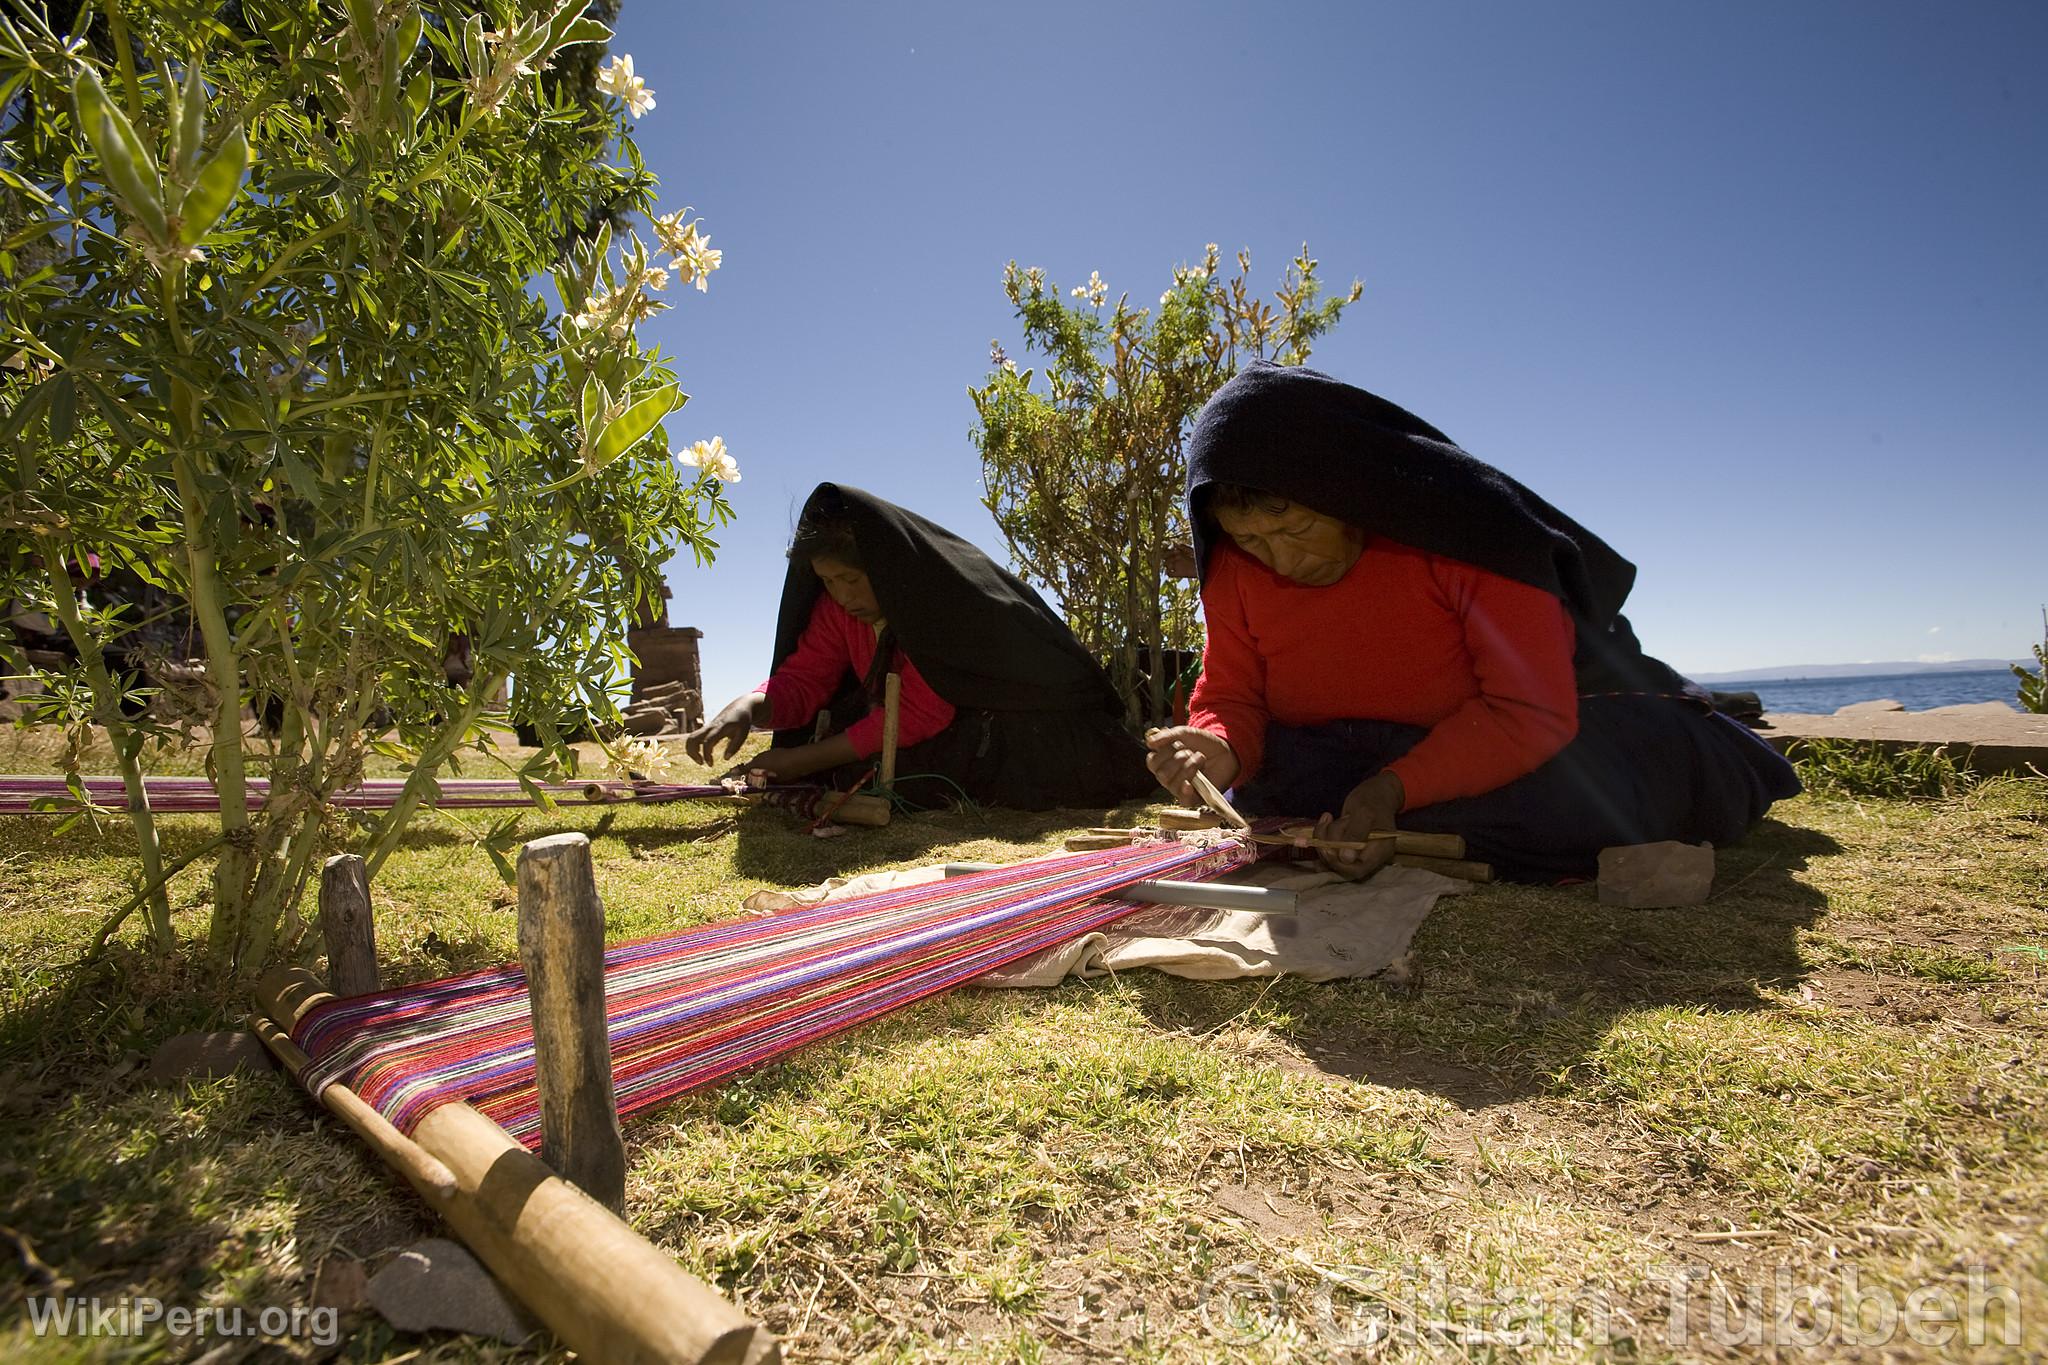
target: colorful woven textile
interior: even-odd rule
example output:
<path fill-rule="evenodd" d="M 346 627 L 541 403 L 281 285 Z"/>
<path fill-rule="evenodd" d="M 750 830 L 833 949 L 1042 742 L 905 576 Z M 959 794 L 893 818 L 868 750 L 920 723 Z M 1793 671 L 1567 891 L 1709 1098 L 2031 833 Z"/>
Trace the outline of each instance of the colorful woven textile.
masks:
<path fill-rule="evenodd" d="M 1249 844 L 1234 842 L 1159 842 L 1053 858 L 759 918 L 715 924 L 606 949 L 605 960 L 608 1027 L 618 1109 L 623 1116 L 660 1104 L 683 1092 L 945 989 L 1142 908 L 1114 898 L 1115 889 L 1141 879 L 1210 877 L 1255 856 Z M 510 966 L 323 1004 L 305 1014 L 292 1037 L 314 1060 L 304 1079 L 316 1095 L 328 1083 L 343 1082 L 405 1131 L 437 1104 L 466 1099 L 531 1148 L 540 1142 L 530 1009 L 524 971 Z"/>
<path fill-rule="evenodd" d="M 441 777 L 428 794 L 425 804 L 438 807 L 505 808 L 535 805 L 535 791 L 564 804 L 722 799 L 735 795 L 734 790 L 723 785 L 681 785 L 611 780 L 580 783 L 535 783 L 530 790 L 514 779 Z M 0 814 L 64 814 L 76 808 L 76 798 L 60 775 L 0 775 Z M 219 795 L 209 779 L 199 776 L 153 776 L 143 779 L 151 809 L 160 813 L 212 812 L 219 809 Z M 356 787 L 331 794 L 330 805 L 353 809 L 389 809 L 404 789 L 404 778 L 368 778 Z M 80 784 L 93 804 L 113 808 L 125 807 L 126 792 L 119 776 L 85 776 Z M 813 798 L 823 789 L 801 785 L 768 787 L 763 793 L 771 799 Z M 252 809 L 264 803 L 269 789 L 265 778 L 248 778 L 246 800 Z"/>

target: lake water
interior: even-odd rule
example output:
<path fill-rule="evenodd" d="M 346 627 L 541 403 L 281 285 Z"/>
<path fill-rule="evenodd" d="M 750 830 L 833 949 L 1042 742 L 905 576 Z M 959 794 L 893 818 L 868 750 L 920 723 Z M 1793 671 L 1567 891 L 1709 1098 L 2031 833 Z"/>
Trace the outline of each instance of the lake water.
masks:
<path fill-rule="evenodd" d="M 2017 707 L 2017 678 L 2004 668 L 1992 670 L 1927 673 L 1842 678 L 1784 679 L 1710 684 L 1715 690 L 1756 692 L 1767 711 L 1812 714 L 1830 714 L 1842 706 L 1856 702 L 1888 698 L 1901 702 L 1908 711 L 1987 701 L 2002 701 Z"/>

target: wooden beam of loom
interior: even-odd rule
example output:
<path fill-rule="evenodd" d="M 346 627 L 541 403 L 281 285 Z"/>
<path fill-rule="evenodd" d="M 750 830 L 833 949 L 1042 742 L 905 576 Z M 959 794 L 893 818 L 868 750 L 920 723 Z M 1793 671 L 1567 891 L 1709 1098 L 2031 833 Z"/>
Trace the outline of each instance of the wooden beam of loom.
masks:
<path fill-rule="evenodd" d="M 426 1113 L 409 1139 L 345 1086 L 330 1083 L 317 1097 L 404 1178 L 427 1204 L 442 1216 L 506 1289 L 579 1355 L 604 1364 L 714 1365 L 780 1362 L 779 1349 L 767 1332 L 596 1201 L 546 1166 L 489 1118 L 464 1102 L 443 1104 Z M 275 1028 L 257 1030 L 297 1080 L 307 1060 L 288 1035 L 303 1013 L 332 997 L 311 973 L 293 968 L 270 973 L 257 986 L 258 1001 Z"/>
<path fill-rule="evenodd" d="M 883 735 L 880 756 L 878 782 L 884 792 L 890 791 L 895 783 L 900 727 L 900 708 L 901 678 L 898 672 L 892 671 L 886 675 L 885 686 Z"/>

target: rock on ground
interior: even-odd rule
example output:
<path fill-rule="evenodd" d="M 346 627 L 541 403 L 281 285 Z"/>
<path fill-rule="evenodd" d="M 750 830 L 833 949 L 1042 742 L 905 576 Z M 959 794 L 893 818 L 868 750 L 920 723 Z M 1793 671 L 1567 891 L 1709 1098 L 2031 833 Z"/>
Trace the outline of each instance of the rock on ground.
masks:
<path fill-rule="evenodd" d="M 442 1330 L 462 1332 L 517 1344 L 543 1328 L 518 1305 L 466 1248 L 449 1239 L 431 1238 L 408 1247 L 367 1281 L 368 1302 L 396 1329 L 409 1332 Z"/>
<path fill-rule="evenodd" d="M 158 1047 L 148 1063 L 147 1074 L 152 1081 L 167 1082 L 186 1079 L 211 1079 L 238 1071 L 260 1072 L 271 1069 L 274 1063 L 268 1051 L 253 1033 L 241 1030 L 187 1033 L 172 1037 Z"/>
<path fill-rule="evenodd" d="M 1698 904 L 1706 900 L 1711 890 L 1715 864 L 1714 850 L 1710 844 L 1692 845 L 1675 841 L 1662 841 L 1638 845 L 1609 847 L 1599 854 L 1598 896 L 1601 903 L 1637 908 L 1657 908 Z"/>

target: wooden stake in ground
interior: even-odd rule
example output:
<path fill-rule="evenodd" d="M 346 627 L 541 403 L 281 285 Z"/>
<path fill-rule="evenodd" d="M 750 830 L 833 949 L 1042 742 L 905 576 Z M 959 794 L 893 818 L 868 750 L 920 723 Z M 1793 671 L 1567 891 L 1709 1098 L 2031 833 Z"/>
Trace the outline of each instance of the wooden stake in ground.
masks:
<path fill-rule="evenodd" d="M 342 854 L 328 858 L 323 866 L 318 899 L 318 916 L 328 959 L 328 972 L 337 994 L 347 997 L 372 993 L 379 989 L 379 974 L 376 961 L 374 926 L 365 860 L 357 854 Z"/>
<path fill-rule="evenodd" d="M 320 1099 L 362 1137 L 441 1215 L 507 1290 L 585 1360 L 653 1365 L 774 1365 L 780 1350 L 768 1333 L 615 1216 L 539 1161 L 492 1120 L 464 1102 L 445 1104 L 426 1113 L 407 1140 L 347 1088 L 337 1084 L 325 1087 Z M 303 1012 L 332 997 L 309 972 L 285 968 L 258 983 L 258 1001 L 277 1027 L 264 1035 L 274 1045 L 280 1029 L 286 1036 Z M 299 1078 L 304 1056 L 288 1043 L 280 1056 Z"/>
<path fill-rule="evenodd" d="M 543 1131 L 541 1159 L 614 1213 L 624 1207 L 625 1153 L 617 1113 L 605 1011 L 603 908 L 595 886 L 588 838 L 583 833 L 566 833 L 530 841 L 518 859 L 518 942 L 527 976 L 535 1042 L 536 1077 Z"/>
<path fill-rule="evenodd" d="M 891 671 L 885 677 L 884 719 L 878 783 L 884 792 L 891 791 L 895 782 L 900 725 L 900 700 L 901 678 L 897 672 Z"/>

